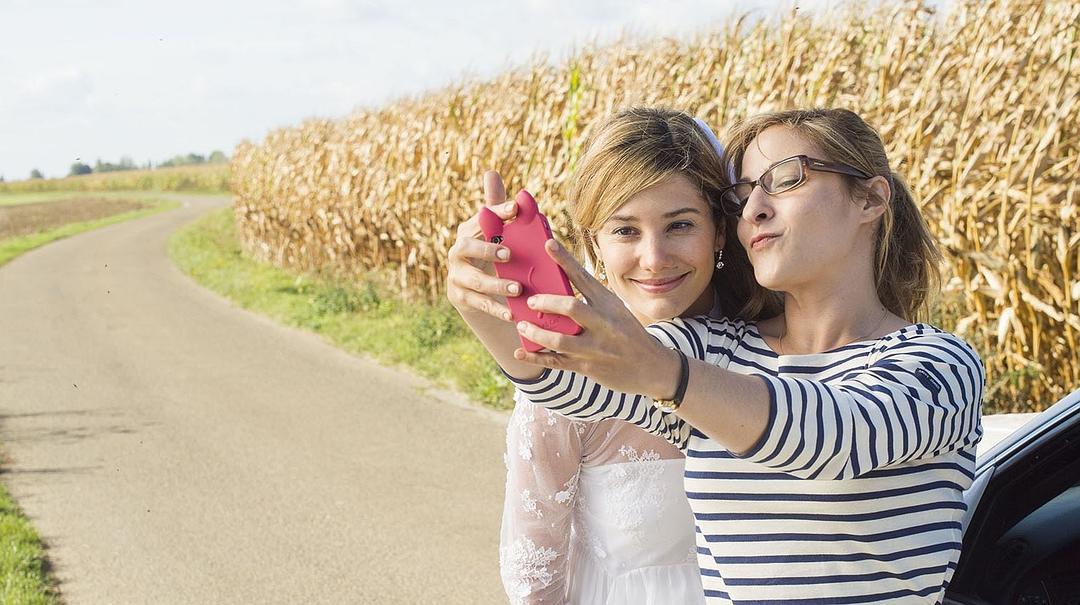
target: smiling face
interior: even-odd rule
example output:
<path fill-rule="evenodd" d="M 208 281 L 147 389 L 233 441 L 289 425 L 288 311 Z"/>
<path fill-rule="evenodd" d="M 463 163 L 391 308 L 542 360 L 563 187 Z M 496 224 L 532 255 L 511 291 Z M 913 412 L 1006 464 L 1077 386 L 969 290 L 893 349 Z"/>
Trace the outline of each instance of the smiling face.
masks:
<path fill-rule="evenodd" d="M 807 170 L 806 182 L 792 190 L 770 196 L 756 186 L 748 199 L 738 224 L 738 237 L 747 251 L 758 283 L 771 290 L 790 292 L 810 284 L 822 285 L 859 273 L 872 257 L 872 229 L 881 209 L 867 208 L 853 200 L 843 176 L 833 173 Z M 802 154 L 818 159 L 829 160 L 823 151 L 786 126 L 773 126 L 761 132 L 748 146 L 742 159 L 739 180 L 758 179 L 768 167 L 783 159 Z"/>
<path fill-rule="evenodd" d="M 643 324 L 685 315 L 707 314 L 712 307 L 714 296 L 711 286 L 716 254 L 725 241 L 718 233 L 711 209 L 697 188 L 686 177 L 676 174 L 632 196 L 609 217 L 594 234 L 597 248 L 606 269 L 608 285 Z"/>

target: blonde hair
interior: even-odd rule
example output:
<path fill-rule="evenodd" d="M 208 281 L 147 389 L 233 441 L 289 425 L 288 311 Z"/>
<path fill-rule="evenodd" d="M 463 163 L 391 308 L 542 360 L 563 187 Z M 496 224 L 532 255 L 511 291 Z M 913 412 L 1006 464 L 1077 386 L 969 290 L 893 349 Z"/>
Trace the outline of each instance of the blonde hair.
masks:
<path fill-rule="evenodd" d="M 891 189 L 891 200 L 882 200 L 885 211 L 876 231 L 874 275 L 878 297 L 889 311 L 912 322 L 927 316 L 929 296 L 940 284 L 940 253 L 904 180 L 891 170 L 882 142 L 877 132 L 855 113 L 844 109 L 802 109 L 756 115 L 732 126 L 726 137 L 726 156 L 738 173 L 745 153 L 752 141 L 765 130 L 774 126 L 783 126 L 792 130 L 808 142 L 818 146 L 827 156 L 821 159 L 850 165 L 870 175 L 886 177 Z M 865 201 L 875 194 L 864 181 L 855 177 L 843 176 L 855 201 Z"/>
<path fill-rule="evenodd" d="M 604 122 L 590 138 L 571 182 L 569 196 L 574 242 L 580 256 L 596 267 L 600 262 L 594 234 L 630 198 L 676 174 L 683 176 L 696 186 L 712 211 L 712 218 L 719 235 L 727 235 L 723 249 L 724 270 L 714 272 L 712 284 L 724 314 L 753 319 L 778 312 L 778 299 L 757 285 L 746 253 L 734 235 L 736 219 L 723 213 L 720 193 L 729 183 L 728 170 L 709 140 L 691 116 L 671 109 L 637 107 L 620 112 Z"/>

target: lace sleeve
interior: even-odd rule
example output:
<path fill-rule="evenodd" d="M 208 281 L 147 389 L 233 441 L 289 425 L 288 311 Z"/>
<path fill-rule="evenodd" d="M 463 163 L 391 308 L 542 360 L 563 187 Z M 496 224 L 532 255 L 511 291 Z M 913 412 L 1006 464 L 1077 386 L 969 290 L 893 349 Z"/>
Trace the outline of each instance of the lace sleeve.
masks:
<path fill-rule="evenodd" d="M 505 454 L 507 478 L 500 545 L 500 571 L 505 590 L 512 604 L 560 604 L 565 602 L 568 551 L 570 540 L 572 514 L 582 456 L 582 437 L 587 425 L 566 418 L 530 402 L 515 392 L 515 406 L 507 431 L 507 450 Z"/>

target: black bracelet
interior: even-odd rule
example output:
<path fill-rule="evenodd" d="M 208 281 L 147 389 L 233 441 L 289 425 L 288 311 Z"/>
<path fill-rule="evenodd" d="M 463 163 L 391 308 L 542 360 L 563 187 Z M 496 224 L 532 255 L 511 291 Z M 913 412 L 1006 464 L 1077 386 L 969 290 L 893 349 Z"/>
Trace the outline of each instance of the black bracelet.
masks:
<path fill-rule="evenodd" d="M 680 369 L 679 380 L 675 395 L 672 399 L 676 405 L 680 405 L 684 396 L 688 385 L 689 371 L 689 366 L 687 356 L 680 350 L 674 349 L 679 356 L 680 362 Z"/>
<path fill-rule="evenodd" d="M 680 369 L 679 378 L 675 394 L 671 399 L 660 399 L 654 400 L 654 405 L 662 411 L 670 413 L 677 411 L 685 394 L 687 388 L 689 373 L 689 366 L 687 357 L 681 350 L 673 349 L 678 354 L 680 362 Z"/>

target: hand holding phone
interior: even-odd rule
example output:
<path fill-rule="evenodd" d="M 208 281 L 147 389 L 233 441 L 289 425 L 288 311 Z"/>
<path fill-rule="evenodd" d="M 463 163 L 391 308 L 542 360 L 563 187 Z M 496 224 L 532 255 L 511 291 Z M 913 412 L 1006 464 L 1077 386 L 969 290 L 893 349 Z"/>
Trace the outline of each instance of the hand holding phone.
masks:
<path fill-rule="evenodd" d="M 520 295 L 506 298 L 514 322 L 527 321 L 548 330 L 570 335 L 580 334 L 582 327 L 566 316 L 538 312 L 529 308 L 526 303 L 530 296 L 540 293 L 573 296 L 573 292 L 565 272 L 547 253 L 544 247 L 546 241 L 552 237 L 547 218 L 540 212 L 533 196 L 523 189 L 516 195 L 517 214 L 515 219 L 505 223 L 493 212 L 486 207 L 480 210 L 479 223 L 486 240 L 508 247 L 511 253 L 509 262 L 495 263 L 496 272 L 500 278 L 518 281 L 522 287 Z M 536 352 L 545 348 L 521 337 L 522 347 L 527 351 Z"/>

